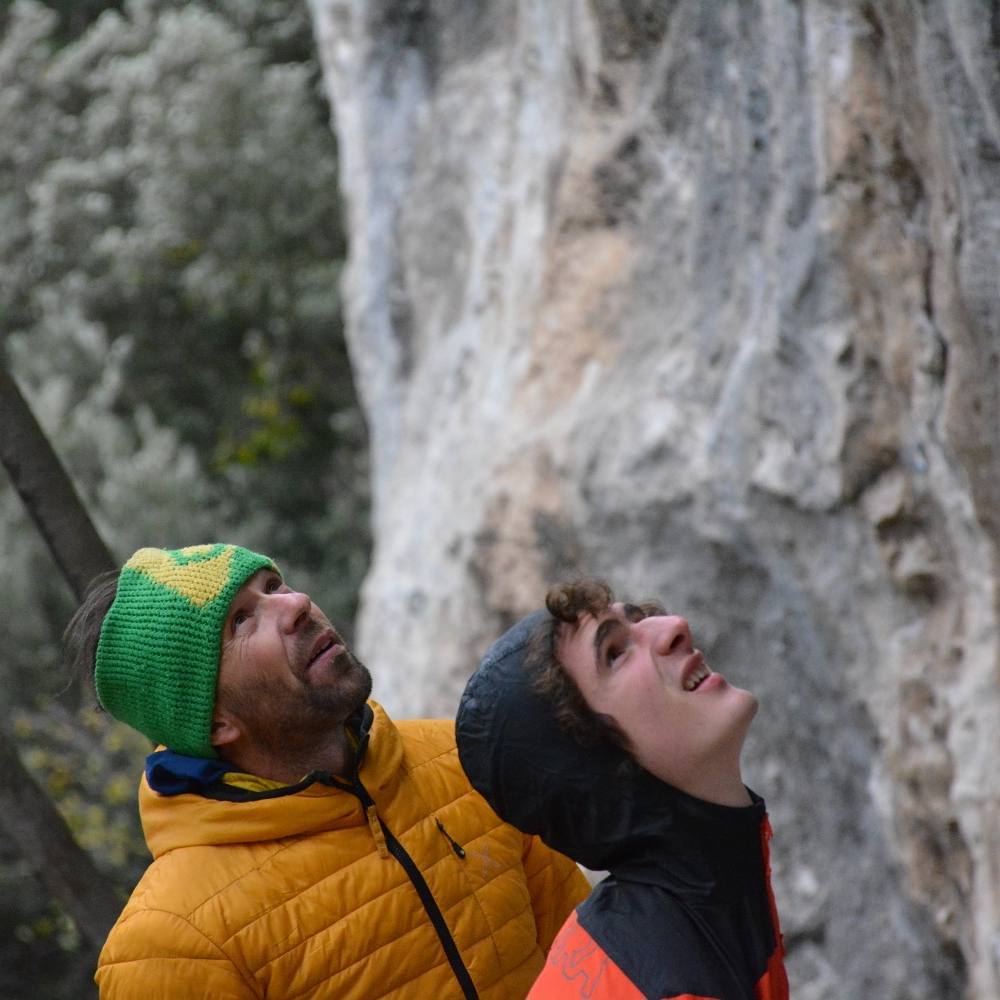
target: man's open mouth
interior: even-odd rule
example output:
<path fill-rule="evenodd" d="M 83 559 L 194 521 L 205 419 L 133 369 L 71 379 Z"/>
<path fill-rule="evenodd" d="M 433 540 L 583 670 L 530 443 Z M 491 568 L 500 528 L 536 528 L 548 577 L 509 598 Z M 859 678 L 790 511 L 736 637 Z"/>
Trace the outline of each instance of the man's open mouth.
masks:
<path fill-rule="evenodd" d="M 337 654 L 344 649 L 336 633 L 329 629 L 327 629 L 318 637 L 313 647 L 309 658 L 306 664 L 306 671 L 321 658 L 333 649 Z"/>
<path fill-rule="evenodd" d="M 704 662 L 703 655 L 696 650 L 691 659 L 693 663 L 689 661 L 689 665 L 684 670 L 682 685 L 685 691 L 694 691 L 711 675 L 712 671 Z"/>

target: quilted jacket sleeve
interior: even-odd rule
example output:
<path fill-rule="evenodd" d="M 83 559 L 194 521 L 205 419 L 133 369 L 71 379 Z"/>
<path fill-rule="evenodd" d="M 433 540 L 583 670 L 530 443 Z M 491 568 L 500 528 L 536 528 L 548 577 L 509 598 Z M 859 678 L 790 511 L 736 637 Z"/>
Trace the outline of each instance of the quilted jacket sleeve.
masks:
<path fill-rule="evenodd" d="M 181 916 L 164 910 L 141 910 L 119 921 L 113 929 L 101 953 L 95 978 L 102 1000 L 166 1000 L 179 997 L 218 1000 L 247 1000 L 261 995 L 217 946 Z"/>
<path fill-rule="evenodd" d="M 538 942 L 543 952 L 547 952 L 560 928 L 575 908 L 590 892 L 590 884 L 575 862 L 549 848 L 536 836 L 525 836 L 524 842 L 523 865 L 532 902 L 538 937 Z"/>

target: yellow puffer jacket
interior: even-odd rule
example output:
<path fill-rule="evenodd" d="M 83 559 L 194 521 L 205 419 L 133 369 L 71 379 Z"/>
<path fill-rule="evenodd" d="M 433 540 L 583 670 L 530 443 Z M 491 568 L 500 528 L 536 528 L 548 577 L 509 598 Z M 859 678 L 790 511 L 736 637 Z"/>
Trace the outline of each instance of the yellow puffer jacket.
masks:
<path fill-rule="evenodd" d="M 372 1000 L 385 996 L 437 1000 L 475 996 L 488 1000 L 524 997 L 540 969 L 553 936 L 590 887 L 572 862 L 503 823 L 468 785 L 455 751 L 453 723 L 441 721 L 392 722 L 373 702 L 361 727 L 363 762 L 354 787 L 333 787 L 337 779 L 320 779 L 238 801 L 224 801 L 198 794 L 158 795 L 142 779 L 140 807 L 147 842 L 154 858 L 105 943 L 96 976 L 103 999 L 250 998 Z"/>

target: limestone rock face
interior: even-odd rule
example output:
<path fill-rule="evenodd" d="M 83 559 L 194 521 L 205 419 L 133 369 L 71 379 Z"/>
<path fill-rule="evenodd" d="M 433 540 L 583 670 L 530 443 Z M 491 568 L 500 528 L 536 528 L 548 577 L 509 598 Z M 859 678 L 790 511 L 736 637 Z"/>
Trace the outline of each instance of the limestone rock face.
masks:
<path fill-rule="evenodd" d="M 345 287 L 352 355 L 373 438 L 376 549 L 359 620 L 360 650 L 376 675 L 376 694 L 397 715 L 449 714 L 481 651 L 511 621 L 539 605 L 548 584 L 577 573 L 602 574 L 626 597 L 656 596 L 686 615 L 711 664 L 762 699 L 745 758 L 747 782 L 767 797 L 775 829 L 774 871 L 796 1000 L 1000 998 L 1000 677 L 997 626 L 1000 394 L 1000 15 L 964 0 L 829 3 L 825 0 L 311 0 L 339 140 L 352 252 Z"/>

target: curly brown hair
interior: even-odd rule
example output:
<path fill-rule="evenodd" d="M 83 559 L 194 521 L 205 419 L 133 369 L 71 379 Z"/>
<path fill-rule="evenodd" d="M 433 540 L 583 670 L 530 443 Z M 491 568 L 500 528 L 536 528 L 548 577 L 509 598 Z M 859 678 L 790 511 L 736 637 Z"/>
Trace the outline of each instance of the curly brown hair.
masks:
<path fill-rule="evenodd" d="M 576 684 L 566 672 L 557 655 L 557 647 L 564 625 L 575 626 L 583 614 L 602 616 L 616 601 L 609 584 L 599 579 L 585 578 L 557 585 L 547 592 L 545 604 L 551 618 L 536 630 L 531 638 L 526 659 L 526 667 L 535 673 L 534 686 L 536 691 L 548 699 L 553 708 L 557 723 L 583 746 L 592 746 L 600 742 L 608 742 L 626 751 L 630 750 L 627 735 L 610 715 L 596 712 L 587 704 Z M 634 620 L 664 612 L 659 604 L 648 602 L 640 605 L 626 605 L 626 615 Z"/>

